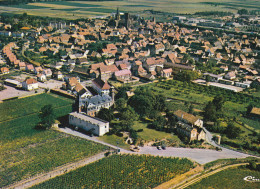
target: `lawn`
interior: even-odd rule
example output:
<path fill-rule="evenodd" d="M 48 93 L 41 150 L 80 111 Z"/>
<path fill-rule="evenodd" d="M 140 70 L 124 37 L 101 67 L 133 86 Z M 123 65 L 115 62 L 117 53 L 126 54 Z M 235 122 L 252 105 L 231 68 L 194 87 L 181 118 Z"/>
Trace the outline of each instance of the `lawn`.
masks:
<path fill-rule="evenodd" d="M 260 172 L 258 171 L 251 170 L 244 167 L 238 167 L 236 168 L 232 168 L 222 171 L 200 181 L 200 182 L 193 185 L 189 187 L 186 188 L 191 189 L 204 189 L 208 188 L 221 189 L 227 189 L 231 188 L 242 189 L 248 189 L 259 188 L 259 182 L 249 182 L 244 180 L 244 178 L 248 176 L 252 176 L 259 180 L 260 176 Z"/>
<path fill-rule="evenodd" d="M 119 137 L 119 136 L 112 134 L 114 135 L 105 135 L 101 137 L 97 138 L 100 140 L 118 147 L 123 148 L 127 150 L 131 149 L 130 148 L 130 146 L 129 145 L 125 143 L 125 141 L 123 137 Z"/>
<path fill-rule="evenodd" d="M 173 140 L 180 141 L 180 140 L 177 136 L 170 133 L 167 133 L 162 131 L 158 131 L 154 129 L 147 128 L 148 123 L 144 123 L 140 121 L 135 121 L 133 127 L 134 131 L 135 130 L 143 129 L 143 131 L 137 133 L 140 138 L 146 141 L 156 141 L 164 139 L 169 139 Z"/>
<path fill-rule="evenodd" d="M 8 114 L 14 114 L 14 119 L 0 123 L 0 171 L 0 187 L 5 186 L 18 181 L 46 171 L 49 171 L 58 166 L 90 156 L 100 152 L 106 149 L 105 146 L 67 135 L 51 130 L 44 131 L 33 129 L 39 121 L 38 114 L 39 109 L 43 106 L 50 103 L 55 103 L 55 108 L 54 113 L 56 118 L 66 115 L 71 112 L 71 105 L 72 101 L 65 98 L 47 94 L 44 94 L 11 101 L 0 104 L 1 110 L 1 114 L 8 115 L 7 111 L 12 111 Z M 7 103 L 17 111 L 8 110 L 10 109 L 4 111 L 3 104 L 7 109 Z M 24 115 L 22 110 L 27 111 Z M 2 120 L 7 120 L 2 117 L 1 115 Z"/>
<path fill-rule="evenodd" d="M 93 188 L 153 188 L 173 178 L 178 175 L 182 174 L 190 170 L 194 165 L 191 161 L 185 158 L 184 159 L 176 158 L 167 158 L 150 156 L 140 155 L 142 156 L 134 155 L 113 155 L 111 156 L 100 160 L 91 164 L 50 180 L 41 184 L 37 185 L 31 188 L 43 189 L 48 188 Z"/>

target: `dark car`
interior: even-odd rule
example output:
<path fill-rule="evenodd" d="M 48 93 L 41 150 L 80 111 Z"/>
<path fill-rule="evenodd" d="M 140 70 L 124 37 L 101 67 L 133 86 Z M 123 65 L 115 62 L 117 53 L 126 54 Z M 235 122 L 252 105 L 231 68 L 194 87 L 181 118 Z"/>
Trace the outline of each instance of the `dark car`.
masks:
<path fill-rule="evenodd" d="M 160 147 L 164 150 L 166 150 L 166 146 L 164 146 Z"/>

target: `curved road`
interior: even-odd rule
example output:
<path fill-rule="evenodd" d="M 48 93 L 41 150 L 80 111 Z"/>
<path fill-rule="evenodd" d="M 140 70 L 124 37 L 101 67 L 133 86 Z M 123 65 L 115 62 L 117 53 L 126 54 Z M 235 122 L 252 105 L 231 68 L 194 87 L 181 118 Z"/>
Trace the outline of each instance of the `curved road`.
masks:
<path fill-rule="evenodd" d="M 151 147 L 148 146 L 144 147 L 140 147 L 140 152 L 134 152 L 120 148 L 120 152 L 125 153 L 140 154 L 144 154 L 157 156 L 174 157 L 183 157 L 188 158 L 197 162 L 201 164 L 204 164 L 218 159 L 235 158 L 244 158 L 250 156 L 250 155 L 238 152 L 221 147 L 223 151 L 218 151 L 206 149 L 201 149 L 181 148 L 169 147 L 168 146 L 166 150 L 158 150 L 154 147 Z M 76 131 L 72 130 L 69 128 L 60 128 L 59 130 L 65 133 L 69 134 L 83 138 L 109 146 L 113 148 L 119 148 L 117 147 L 112 145 L 99 140 L 98 141 L 98 137 L 91 137 Z M 207 135 L 207 138 L 211 140 L 210 136 Z M 216 145 L 213 141 L 209 142 L 212 143 Z"/>

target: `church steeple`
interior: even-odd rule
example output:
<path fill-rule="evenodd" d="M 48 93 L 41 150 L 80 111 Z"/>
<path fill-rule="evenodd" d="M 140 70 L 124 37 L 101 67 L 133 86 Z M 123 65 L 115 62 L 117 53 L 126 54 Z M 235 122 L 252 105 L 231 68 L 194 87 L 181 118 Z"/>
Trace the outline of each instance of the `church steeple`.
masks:
<path fill-rule="evenodd" d="M 120 20 L 120 15 L 119 8 L 117 8 L 116 16 L 116 20 Z"/>

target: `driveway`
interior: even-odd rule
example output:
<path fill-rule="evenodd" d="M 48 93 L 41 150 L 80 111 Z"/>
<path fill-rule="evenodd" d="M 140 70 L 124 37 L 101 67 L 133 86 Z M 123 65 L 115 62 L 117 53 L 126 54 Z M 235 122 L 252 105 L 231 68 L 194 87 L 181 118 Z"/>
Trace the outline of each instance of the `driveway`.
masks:
<path fill-rule="evenodd" d="M 144 154 L 157 156 L 172 157 L 183 157 L 188 158 L 197 162 L 201 164 L 204 164 L 218 159 L 235 158 L 244 158 L 249 156 L 251 156 L 246 154 L 234 151 L 228 149 L 222 148 L 223 150 L 222 151 L 218 151 L 206 149 L 201 149 L 181 148 L 169 147 L 168 146 L 166 150 L 157 150 L 157 148 L 155 147 L 151 147 L 148 146 L 144 147 L 140 147 L 140 152 L 134 152 L 130 151 L 120 148 L 120 152 L 125 153 L 140 154 Z M 98 137 L 91 137 L 78 132 L 70 129 L 71 128 L 60 128 L 60 131 L 69 134 L 83 138 L 112 147 L 113 148 L 118 148 L 118 147 L 112 145 L 99 140 L 98 141 Z"/>

